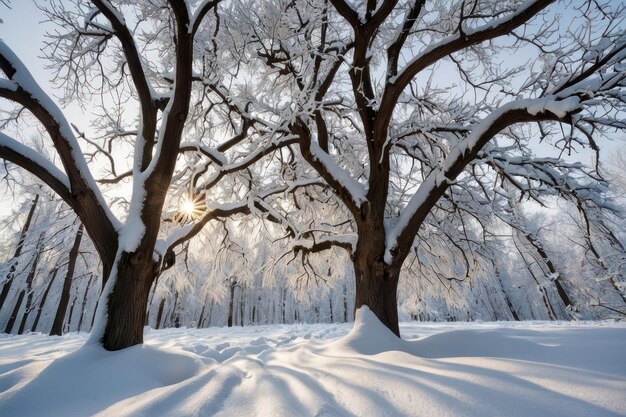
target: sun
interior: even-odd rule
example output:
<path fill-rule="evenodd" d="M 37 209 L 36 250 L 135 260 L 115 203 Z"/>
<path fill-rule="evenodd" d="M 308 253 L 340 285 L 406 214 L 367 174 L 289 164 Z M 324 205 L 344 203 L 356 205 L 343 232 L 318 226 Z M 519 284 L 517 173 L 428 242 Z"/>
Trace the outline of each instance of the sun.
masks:
<path fill-rule="evenodd" d="M 179 207 L 177 212 L 175 216 L 175 221 L 185 224 L 197 220 L 203 214 L 206 209 L 205 203 L 202 195 L 186 195 L 181 198 L 179 203 Z"/>
<path fill-rule="evenodd" d="M 185 199 L 182 203 L 180 208 L 181 212 L 188 216 L 192 217 L 194 213 L 196 210 L 196 206 L 195 208 L 194 202 L 188 199 Z"/>

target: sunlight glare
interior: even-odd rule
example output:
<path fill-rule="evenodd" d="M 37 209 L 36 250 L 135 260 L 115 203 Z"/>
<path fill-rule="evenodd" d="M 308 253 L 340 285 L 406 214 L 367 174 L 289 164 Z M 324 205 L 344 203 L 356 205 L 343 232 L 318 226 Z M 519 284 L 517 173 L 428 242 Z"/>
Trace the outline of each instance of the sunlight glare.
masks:
<path fill-rule="evenodd" d="M 181 210 L 182 212 L 189 216 L 191 216 L 194 214 L 195 208 L 193 201 L 187 199 L 182 203 Z"/>

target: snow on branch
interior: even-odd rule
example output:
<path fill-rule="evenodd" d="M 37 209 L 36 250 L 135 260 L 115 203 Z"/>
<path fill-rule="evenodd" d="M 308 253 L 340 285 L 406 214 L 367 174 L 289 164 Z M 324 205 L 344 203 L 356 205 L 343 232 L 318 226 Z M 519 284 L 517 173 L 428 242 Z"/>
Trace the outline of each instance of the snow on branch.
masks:
<path fill-rule="evenodd" d="M 109 209 L 95 181 L 92 176 L 80 147 L 69 123 L 59 108 L 48 95 L 44 92 L 23 63 L 4 42 L 0 39 L 0 69 L 10 78 L 0 83 L 0 96 L 23 106 L 31 112 L 44 126 L 51 138 L 58 153 L 70 183 L 71 192 L 73 196 L 87 192 L 92 194 L 112 225 L 117 229 L 119 226 L 119 222 Z"/>
<path fill-rule="evenodd" d="M 220 0 L 203 0 L 202 4 L 199 4 L 192 16 L 190 20 L 189 27 L 189 33 L 193 36 L 197 31 L 204 18 L 207 14 L 210 11 L 219 4 Z"/>
<path fill-rule="evenodd" d="M 317 237 L 297 240 L 293 247 L 294 254 L 302 253 L 307 254 L 316 253 L 332 249 L 332 248 L 337 247 L 341 248 L 347 251 L 350 255 L 354 253 L 356 246 L 358 236 L 355 234 L 344 234 L 340 235 L 336 235 Z"/>
<path fill-rule="evenodd" d="M 391 93 L 387 98 L 383 98 L 383 102 L 394 102 L 405 87 L 419 72 L 445 57 L 455 52 L 494 38 L 505 35 L 514 29 L 526 23 L 534 16 L 551 4 L 555 0 L 528 0 L 519 7 L 516 11 L 505 16 L 499 17 L 482 26 L 472 29 L 462 29 L 458 32 L 430 46 L 416 56 L 395 76 L 393 67 L 389 68 L 387 76 L 388 83 L 394 85 L 394 89 L 385 91 Z"/>
<path fill-rule="evenodd" d="M 197 221 L 182 226 L 175 229 L 168 235 L 166 239 L 158 242 L 155 250 L 158 256 L 160 256 L 166 267 L 176 247 L 191 239 L 203 230 L 206 224 L 213 220 L 227 218 L 239 214 L 251 214 L 257 212 L 261 216 L 274 223 L 279 224 L 286 229 L 291 236 L 295 237 L 300 236 L 296 225 L 276 210 L 268 203 L 257 196 L 251 196 L 234 203 L 215 203 L 207 204 L 207 210 Z M 274 192 L 266 192 L 265 197 L 274 194 Z M 284 187 L 280 189 L 284 192 Z"/>
<path fill-rule="evenodd" d="M 473 127 L 472 132 L 454 148 L 440 166 L 432 171 L 426 178 L 412 197 L 398 218 L 388 222 L 386 226 L 386 243 L 385 262 L 391 265 L 399 247 L 410 247 L 410 243 L 414 238 L 421 224 L 444 192 L 469 163 L 473 161 L 485 144 L 501 131 L 515 123 L 545 120 L 560 120 L 568 117 L 582 109 L 581 98 L 577 96 L 562 98 L 554 96 L 532 99 L 521 99 L 506 104 L 494 111 Z"/>
<path fill-rule="evenodd" d="M 7 160 L 23 168 L 36 176 L 51 188 L 70 206 L 74 205 L 70 190 L 70 182 L 66 175 L 50 161 L 42 155 L 31 148 L 26 146 L 5 134 L 0 131 L 0 158 Z"/>
<path fill-rule="evenodd" d="M 367 190 L 365 186 L 352 177 L 348 171 L 337 165 L 329 154 L 323 151 L 319 145 L 312 140 L 311 133 L 307 125 L 301 121 L 292 126 L 293 131 L 300 136 L 300 146 L 302 154 L 309 164 L 313 166 L 322 177 L 328 183 L 337 191 L 339 196 L 352 212 L 358 212 L 362 204 L 367 201 Z"/>

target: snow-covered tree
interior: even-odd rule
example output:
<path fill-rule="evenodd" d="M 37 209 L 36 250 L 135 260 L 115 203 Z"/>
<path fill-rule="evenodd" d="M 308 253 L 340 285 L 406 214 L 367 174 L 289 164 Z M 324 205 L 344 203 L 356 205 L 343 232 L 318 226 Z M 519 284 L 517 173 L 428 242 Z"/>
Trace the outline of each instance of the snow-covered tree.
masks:
<path fill-rule="evenodd" d="M 618 2 L 529 0 L 428 2 L 423 0 L 393 1 L 249 1 L 240 1 L 239 12 L 229 24 L 235 50 L 241 51 L 241 63 L 255 69 L 257 107 L 272 113 L 278 129 L 296 138 L 302 159 L 324 180 L 343 204 L 355 224 L 355 235 L 336 235 L 324 228 L 312 227 L 307 235 L 301 234 L 297 250 L 310 254 L 337 245 L 350 251 L 356 277 L 356 308 L 367 304 L 384 324 L 398 335 L 397 288 L 403 264 L 414 249 L 432 253 L 431 244 L 466 252 L 485 235 L 485 226 L 494 210 L 505 210 L 508 202 L 500 193 L 511 186 L 523 197 L 545 205 L 552 198 L 567 198 L 598 210 L 617 209 L 603 198 L 606 183 L 597 165 L 580 163 L 601 151 L 600 139 L 609 131 L 623 131 L 626 42 L 624 22 L 625 8 Z"/>
<path fill-rule="evenodd" d="M 264 156 L 285 144 L 261 131 L 267 127 L 247 114 L 247 102 L 230 100 L 225 86 L 238 75 L 227 72 L 228 60 L 219 58 L 218 33 L 221 25 L 216 1 L 161 0 L 150 2 L 97 0 L 87 1 L 77 0 L 44 4 L 41 9 L 57 27 L 46 39 L 46 53 L 55 72 L 55 80 L 64 93 L 62 102 L 77 101 L 93 112 L 92 125 L 85 130 L 67 120 L 59 106 L 43 91 L 26 66 L 6 43 L 0 40 L 0 97 L 15 107 L 5 107 L 0 138 L 0 157 L 27 170 L 57 193 L 78 216 L 101 258 L 105 283 L 92 337 L 108 349 L 115 350 L 142 342 L 147 302 L 152 285 L 161 272 L 174 264 L 176 248 L 197 234 L 211 219 L 264 209 L 261 201 L 250 196 L 252 185 L 250 167 Z M 50 158 L 21 138 L 21 130 L 34 118 L 47 136 L 47 146 L 55 152 Z M 221 182 L 229 176 L 228 185 Z"/>

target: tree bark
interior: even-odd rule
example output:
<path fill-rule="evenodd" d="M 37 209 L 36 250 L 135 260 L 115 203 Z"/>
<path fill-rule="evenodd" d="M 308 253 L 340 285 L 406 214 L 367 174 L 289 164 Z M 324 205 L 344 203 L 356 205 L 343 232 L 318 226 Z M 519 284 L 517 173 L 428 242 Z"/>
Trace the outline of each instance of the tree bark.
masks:
<path fill-rule="evenodd" d="M 70 305 L 70 310 L 68 316 L 68 318 L 65 331 L 68 332 L 70 331 L 72 321 L 73 313 L 76 303 L 77 299 L 77 295 L 75 295 L 72 300 L 71 304 Z"/>
<path fill-rule="evenodd" d="M 230 296 L 229 307 L 228 312 L 227 327 L 232 327 L 233 325 L 233 314 L 234 294 L 234 290 L 236 285 L 236 281 L 235 281 L 230 284 Z"/>
<path fill-rule="evenodd" d="M 396 336 L 400 337 L 397 306 L 397 290 L 399 279 L 400 268 L 390 266 L 379 260 L 370 263 L 366 259 L 356 256 L 354 262 L 354 267 L 356 279 L 355 310 L 366 305 L 376 315 L 381 322 L 393 332 Z"/>
<path fill-rule="evenodd" d="M 347 292 L 347 285 L 348 284 L 344 283 L 343 288 L 343 322 L 346 323 L 348 322 L 348 311 Z"/>
<path fill-rule="evenodd" d="M 83 231 L 83 226 L 80 224 L 75 237 L 72 248 L 70 249 L 67 269 L 59 302 L 55 315 L 52 327 L 50 331 L 50 335 L 54 335 L 61 336 L 63 333 L 63 325 L 69 302 L 71 286 L 76 263 L 78 257 L 80 244 L 82 239 Z"/>
<path fill-rule="evenodd" d="M 161 320 L 162 320 L 165 303 L 166 300 L 165 297 L 162 297 L 159 306 L 156 319 L 155 328 L 160 330 L 161 326 Z"/>
<path fill-rule="evenodd" d="M 58 272 L 58 268 L 55 268 L 52 273 L 47 286 L 42 296 L 42 298 L 39 304 L 37 314 L 31 328 L 31 332 L 35 332 L 38 324 L 50 290 Z"/>
<path fill-rule="evenodd" d="M 2 309 L 13 282 L 18 263 L 18 258 L 21 253 L 26 235 L 29 230 L 40 195 L 36 195 L 29 210 L 29 212 L 25 223 L 20 233 L 20 237 L 15 251 L 10 269 L 0 293 L 0 310 Z"/>
<path fill-rule="evenodd" d="M 24 311 L 20 325 L 18 330 L 18 334 L 23 334 L 29 314 L 30 314 L 33 296 L 32 282 L 33 282 L 43 247 L 43 241 L 45 233 L 41 231 L 35 248 L 35 252 L 29 273 L 26 279 L 26 287 L 27 299 Z"/>
<path fill-rule="evenodd" d="M 81 312 L 78 327 L 77 329 L 80 333 L 84 319 L 84 317 L 86 312 L 87 298 L 94 276 L 95 275 L 91 274 L 87 284 L 84 292 L 83 297 L 81 308 Z"/>
<path fill-rule="evenodd" d="M 25 294 L 25 290 L 21 290 L 11 315 L 7 324 L 4 331 L 5 333 L 10 334 L 14 325 Z"/>
<path fill-rule="evenodd" d="M 134 345 L 143 343 L 143 329 L 147 312 L 147 304 L 151 287 L 158 274 L 158 262 L 152 261 L 152 249 L 149 256 L 142 251 L 133 253 L 123 252 L 115 268 L 115 281 L 112 289 L 108 296 L 107 305 L 107 315 L 106 324 L 101 342 L 104 348 L 111 351 L 123 349 Z"/>

